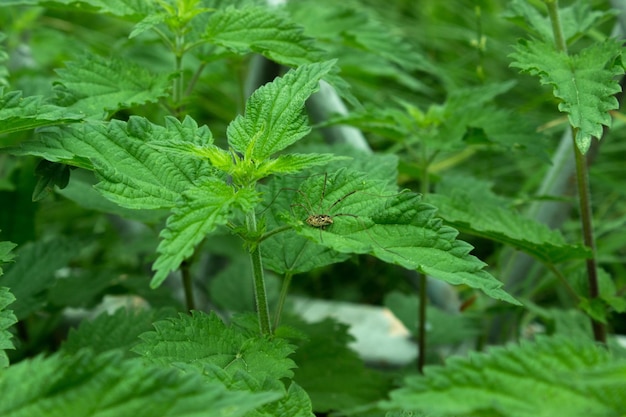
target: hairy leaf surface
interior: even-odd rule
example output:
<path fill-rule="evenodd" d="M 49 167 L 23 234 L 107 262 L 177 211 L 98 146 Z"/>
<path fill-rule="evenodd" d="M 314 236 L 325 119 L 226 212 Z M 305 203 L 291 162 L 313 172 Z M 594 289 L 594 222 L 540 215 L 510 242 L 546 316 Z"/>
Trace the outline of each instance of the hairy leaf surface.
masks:
<path fill-rule="evenodd" d="M 208 415 L 241 416 L 265 403 L 276 399 L 280 394 L 270 392 L 256 393 L 241 391 L 228 391 L 219 383 L 207 381 L 195 374 L 182 374 L 177 370 L 147 364 L 139 359 L 124 360 L 119 350 L 97 355 L 84 350 L 70 356 L 57 354 L 47 358 L 40 356 L 20 362 L 0 374 L 0 389 L 3 393 L 3 400 L 0 404 L 0 414 L 6 417 L 29 416 L 66 417 L 92 416 L 96 417 L 113 416 L 199 417 Z"/>
<path fill-rule="evenodd" d="M 40 127 L 79 122 L 85 115 L 73 110 L 68 109 L 51 104 L 44 97 L 40 96 L 23 97 L 20 91 L 6 92 L 0 87 L 0 134 L 4 134 L 33 129 Z"/>
<path fill-rule="evenodd" d="M 173 208 L 173 214 L 167 219 L 167 226 L 160 234 L 162 240 L 157 249 L 159 256 L 153 266 L 156 273 L 150 284 L 153 288 L 159 286 L 165 279 L 170 271 L 175 270 L 187 258 L 192 255 L 196 245 L 218 226 L 226 223 L 231 215 L 234 209 L 240 209 L 245 212 L 252 208 L 257 199 L 256 193 L 251 189 L 242 189 L 237 191 L 231 186 L 216 178 L 210 178 L 198 186 L 191 188 L 185 192 L 177 207 Z"/>
<path fill-rule="evenodd" d="M 508 244 L 529 254 L 544 262 L 554 264 L 574 259 L 583 259 L 590 256 L 590 252 L 582 246 L 567 244 L 559 231 L 551 230 L 546 226 L 515 212 L 509 208 L 505 199 L 498 197 L 489 190 L 487 184 L 467 177 L 458 177 L 450 176 L 439 185 L 438 193 L 429 195 L 426 199 L 440 209 L 438 214 L 450 225 L 464 232 L 484 237 Z"/>
<path fill-rule="evenodd" d="M 163 364 L 172 364 L 178 362 L 201 366 L 210 365 L 221 369 L 231 376 L 242 371 L 261 382 L 267 379 L 274 380 L 293 377 L 291 369 L 296 365 L 287 356 L 293 352 L 293 348 L 280 338 L 269 339 L 233 326 L 227 326 L 213 312 L 209 315 L 194 310 L 190 316 L 181 314 L 180 317 L 154 323 L 155 331 L 145 333 L 141 337 L 143 342 L 137 346 L 133 350 L 153 362 Z"/>
<path fill-rule="evenodd" d="M 457 231 L 442 224 L 441 220 L 435 217 L 436 208 L 420 201 L 420 196 L 410 192 L 399 193 L 386 182 L 369 179 L 365 174 L 347 169 L 342 169 L 329 176 L 315 175 L 303 182 L 297 190 L 293 187 L 287 187 L 286 192 L 291 191 L 292 201 L 289 214 L 285 213 L 285 221 L 293 225 L 297 233 L 323 246 L 345 254 L 370 254 L 384 261 L 422 272 L 455 285 L 466 285 L 484 291 L 488 296 L 518 304 L 513 298 L 500 288 L 503 284 L 483 269 L 485 264 L 468 253 L 473 249 L 469 244 L 456 239 Z M 331 216 L 333 222 L 323 227 L 312 226 L 306 221 L 317 215 Z M 305 262 L 313 256 L 303 247 L 298 255 Z"/>
<path fill-rule="evenodd" d="M 407 410 L 420 410 L 429 414 L 464 416 L 487 415 L 505 415 L 513 417 L 592 416 L 619 416 L 626 406 L 626 398 L 623 394 L 626 389 L 626 379 L 601 378 L 588 382 L 583 374 L 605 369 L 609 365 L 624 367 L 624 360 L 613 359 L 606 349 L 588 340 L 558 337 L 546 338 L 507 348 L 494 348 L 488 354 L 482 353 L 448 359 L 445 366 L 431 366 L 425 368 L 424 376 L 407 377 L 405 386 L 391 393 L 391 399 L 384 407 Z"/>
<path fill-rule="evenodd" d="M 302 28 L 289 21 L 287 17 L 267 8 L 255 7 L 248 7 L 239 9 L 228 7 L 212 14 L 208 21 L 205 39 L 210 42 L 224 47 L 237 54 L 245 54 L 253 52 L 261 54 L 274 61 L 282 64 L 295 66 L 318 61 L 321 57 L 321 50 L 314 46 L 313 39 L 303 35 Z"/>
<path fill-rule="evenodd" d="M 256 90 L 246 103 L 245 114 L 237 116 L 233 122 L 228 126 L 227 133 L 230 145 L 237 151 L 245 155 L 247 159 L 263 161 L 275 153 L 284 149 L 309 133 L 310 129 L 303 111 L 305 101 L 311 94 L 319 89 L 319 81 L 330 71 L 334 64 L 335 60 L 326 62 L 304 65 L 267 84 Z"/>
<path fill-rule="evenodd" d="M 93 54 L 89 55 L 85 54 L 80 56 L 74 61 L 67 62 L 65 67 L 56 71 L 60 77 L 59 83 L 55 87 L 55 91 L 59 99 L 59 103 L 73 111 L 79 111 L 90 116 L 102 117 L 106 111 L 113 112 L 121 109 L 156 101 L 160 98 L 167 96 L 170 86 L 169 75 L 155 74 L 140 66 L 125 60 L 114 58 L 106 59 Z"/>
<path fill-rule="evenodd" d="M 535 41 L 521 41 L 516 48 L 516 52 L 509 56 L 514 60 L 511 66 L 533 75 L 539 76 L 541 83 L 552 86 L 554 95 L 562 101 L 559 105 L 559 110 L 568 114 L 568 118 L 572 127 L 577 129 L 576 142 L 581 152 L 585 153 L 589 148 L 592 137 L 601 138 L 603 125 L 610 126 L 611 118 L 608 112 L 619 107 L 615 94 L 622 91 L 615 78 L 625 72 L 620 60 L 621 46 L 616 40 L 609 40 L 602 43 L 595 43 L 584 49 L 578 55 L 569 55 L 556 51 L 551 44 Z"/>

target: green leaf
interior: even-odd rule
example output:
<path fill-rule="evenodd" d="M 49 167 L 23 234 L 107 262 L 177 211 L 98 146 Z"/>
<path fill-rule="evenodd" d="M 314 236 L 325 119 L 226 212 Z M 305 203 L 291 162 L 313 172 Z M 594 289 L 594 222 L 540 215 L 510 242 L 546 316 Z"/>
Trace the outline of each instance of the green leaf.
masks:
<path fill-rule="evenodd" d="M 213 313 L 208 315 L 194 310 L 190 316 L 182 314 L 178 317 L 154 323 L 155 331 L 141 335 L 142 343 L 132 349 L 151 362 L 163 364 L 184 363 L 200 366 L 210 365 L 221 369 L 231 376 L 239 372 L 244 372 L 261 383 L 266 380 L 277 380 L 283 378 L 291 378 L 294 373 L 290 370 L 296 365 L 286 357 L 294 351 L 284 340 L 276 338 L 271 339 L 262 337 L 233 326 L 228 327 Z"/>
<path fill-rule="evenodd" d="M 303 35 L 302 28 L 289 21 L 287 17 L 274 10 L 258 7 L 249 7 L 238 9 L 228 7 L 212 14 L 208 21 L 204 40 L 224 47 L 233 52 L 239 54 L 258 53 L 278 63 L 293 66 L 305 64 L 321 60 L 321 51 L 314 46 L 313 39 Z"/>
<path fill-rule="evenodd" d="M 584 49 L 579 54 L 570 56 L 555 50 L 551 44 L 534 41 L 519 42 L 515 52 L 509 56 L 514 60 L 511 66 L 533 75 L 539 76 L 541 84 L 553 86 L 553 94 L 562 101 L 559 105 L 559 110 L 568 114 L 568 118 L 572 127 L 577 129 L 576 142 L 581 152 L 585 153 L 589 148 L 592 137 L 601 138 L 603 125 L 610 126 L 611 118 L 608 112 L 619 107 L 615 94 L 622 90 L 615 78 L 625 72 L 620 60 L 622 45 L 615 40 L 608 40 L 601 43 L 595 43 Z"/>
<path fill-rule="evenodd" d="M 7 367 L 9 363 L 8 357 L 5 350 L 15 348 L 11 341 L 12 335 L 7 329 L 17 322 L 17 318 L 12 310 L 6 310 L 7 306 L 14 302 L 15 298 L 8 288 L 4 287 L 0 287 L 0 370 Z"/>
<path fill-rule="evenodd" d="M 176 269 L 187 258 L 193 254 L 195 246 L 218 226 L 226 223 L 232 214 L 233 209 L 240 209 L 245 212 L 251 210 L 257 200 L 257 195 L 255 191 L 247 188 L 236 190 L 231 186 L 216 178 L 210 178 L 197 187 L 191 188 L 184 193 L 177 207 L 173 208 L 173 214 L 167 219 L 167 226 L 160 234 L 162 240 L 157 249 L 159 256 L 152 267 L 156 272 L 150 284 L 153 288 L 158 287 L 166 278 L 168 273 Z"/>
<path fill-rule="evenodd" d="M 229 143 L 235 150 L 245 155 L 248 160 L 262 161 L 268 158 L 273 154 L 284 149 L 309 133 L 310 129 L 306 117 L 303 113 L 303 109 L 306 99 L 314 92 L 318 90 L 320 79 L 331 70 L 335 62 L 334 61 L 304 65 L 265 85 L 255 91 L 247 102 L 244 116 L 238 115 L 228 127 L 227 132 Z"/>
<path fill-rule="evenodd" d="M 352 340 L 346 325 L 328 319 L 320 322 L 308 324 L 298 323 L 297 328 L 306 334 L 307 339 L 300 342 L 297 350 L 293 357 L 298 366 L 295 370 L 294 380 L 304 388 L 311 398 L 314 410 L 319 413 L 334 410 L 347 410 L 385 397 L 388 386 L 387 382 L 381 374 L 366 367 L 363 362 L 353 350 L 348 347 L 348 343 Z"/>
<path fill-rule="evenodd" d="M 494 348 L 488 353 L 474 354 L 467 358 L 459 357 L 448 359 L 445 366 L 426 366 L 423 376 L 407 377 L 404 387 L 391 392 L 391 401 L 382 404 L 387 409 L 419 410 L 430 415 L 474 416 L 479 415 L 504 415 L 512 417 L 595 416 L 619 416 L 626 407 L 626 398 L 622 394 L 626 389 L 626 378 L 599 378 L 589 383 L 584 374 L 615 367 L 623 367 L 626 362 L 613 359 L 606 348 L 584 339 L 552 338 L 544 337 L 534 343 L 530 342 L 507 348 Z"/>
<path fill-rule="evenodd" d="M 23 361 L 0 373 L 0 388 L 3 393 L 3 400 L 0 404 L 0 414 L 5 417 L 32 416 L 60 417 L 148 416 L 197 417 L 209 415 L 220 416 L 242 416 L 265 403 L 277 399 L 280 394 L 270 392 L 254 393 L 239 391 L 228 391 L 219 383 L 207 381 L 196 374 L 182 374 L 177 370 L 150 365 L 138 359 L 124 360 L 119 352 L 115 351 L 97 355 L 84 350 L 70 356 L 56 355 L 46 358 L 41 356 Z"/>
<path fill-rule="evenodd" d="M 584 246 L 567 244 L 559 231 L 550 229 L 546 226 L 522 215 L 517 213 L 510 208 L 510 202 L 492 193 L 489 184 L 467 176 L 462 177 L 453 175 L 442 180 L 437 189 L 437 193 L 430 194 L 426 200 L 439 208 L 439 215 L 446 223 L 463 232 L 487 238 L 510 245 L 529 254 L 545 263 L 554 264 L 576 259 L 585 259 L 591 254 Z"/>
<path fill-rule="evenodd" d="M 101 13 L 121 17 L 138 17 L 148 15 L 155 11 L 154 3 L 143 0 L 3 0 L 2 6 L 45 6 L 49 7 L 72 6 L 83 12 L 88 11 Z"/>
<path fill-rule="evenodd" d="M 14 258 L 12 251 L 17 245 L 14 243 L 6 241 L 0 241 L 0 276 L 4 275 L 3 274 L 2 264 L 4 263 L 13 262 Z"/>
<path fill-rule="evenodd" d="M 45 98 L 41 96 L 23 97 L 21 92 L 17 91 L 4 93 L 4 89 L 0 86 L 0 134 L 4 134 L 33 129 L 40 127 L 70 123 L 74 123 L 83 119 L 84 114 L 48 103 Z"/>
<path fill-rule="evenodd" d="M 173 310 L 129 310 L 121 308 L 112 314 L 103 313 L 92 320 L 83 320 L 77 329 L 70 329 L 68 337 L 61 347 L 62 352 L 71 355 L 77 354 L 80 350 L 88 347 L 95 353 L 101 353 L 117 349 L 121 349 L 126 352 L 139 343 L 138 336 L 152 329 L 152 323 L 156 320 L 161 320 L 171 315 Z M 130 352 L 126 356 L 131 356 Z"/>
<path fill-rule="evenodd" d="M 181 122 L 172 117 L 166 118 L 164 127 L 150 123 L 147 119 L 133 116 L 126 122 L 115 120 L 107 123 L 96 121 L 49 131 L 42 135 L 41 142 L 22 143 L 21 153 L 40 156 L 49 160 L 95 170 L 101 182 L 95 186 L 105 197 L 124 207 L 134 209 L 147 209 L 170 208 L 175 205 L 184 191 L 204 176 L 211 176 L 211 168 L 206 161 L 193 158 L 180 158 L 146 145 L 152 142 L 163 142 L 167 139 L 182 140 L 201 145 L 212 142 L 212 134 L 206 126 L 200 127 L 189 116 Z"/>
<path fill-rule="evenodd" d="M 90 116 L 103 117 L 107 111 L 111 113 L 121 109 L 156 101 L 160 98 L 167 96 L 170 86 L 169 75 L 151 73 L 143 67 L 124 60 L 112 58 L 107 59 L 94 55 L 83 54 L 74 61 L 67 63 L 65 68 L 56 70 L 60 77 L 59 84 L 54 87 L 60 103 L 71 110 L 79 111 Z"/>
<path fill-rule="evenodd" d="M 44 303 L 44 294 L 55 282 L 54 274 L 59 269 L 67 265 L 69 261 L 77 255 L 81 247 L 81 243 L 63 238 L 56 238 L 51 240 L 25 244 L 16 252 L 20 259 L 7 272 L 4 276 L 0 277 L 0 285 L 9 287 L 16 298 L 16 302 L 12 306 L 17 317 L 21 319 L 38 310 Z"/>
<path fill-rule="evenodd" d="M 295 227 L 297 233 L 319 244 L 341 253 L 360 254 L 370 254 L 386 262 L 396 264 L 411 270 L 416 270 L 455 285 L 465 285 L 481 290 L 491 297 L 513 303 L 520 304 L 504 291 L 500 282 L 483 269 L 485 264 L 469 254 L 472 248 L 469 244 L 456 240 L 457 231 L 442 224 L 441 220 L 435 217 L 435 208 L 420 201 L 420 196 L 410 192 L 399 193 L 385 181 L 369 180 L 366 174 L 346 169 L 342 169 L 329 176 L 314 176 L 305 181 L 294 194 L 291 206 L 292 215 L 286 220 Z M 319 215 L 328 215 L 333 222 L 319 228 L 307 222 Z"/>
<path fill-rule="evenodd" d="M 460 313 L 458 312 L 447 312 L 431 306 L 427 306 L 427 316 L 428 335 L 427 340 L 428 346 L 445 346 L 449 348 L 454 344 L 466 342 L 472 338 L 480 336 L 481 332 L 480 321 L 483 319 L 467 312 Z M 419 308 L 419 301 L 417 296 L 412 294 L 410 295 L 395 291 L 385 295 L 384 304 L 404 325 L 410 332 L 415 333 L 418 328 Z"/>
<path fill-rule="evenodd" d="M 592 6 L 588 2 L 578 1 L 567 7 L 561 7 L 559 11 L 560 20 L 565 39 L 568 44 L 577 38 L 582 36 L 587 33 L 595 26 L 613 16 L 617 14 L 617 10 L 592 10 Z M 549 17 L 541 14 L 532 3 L 522 0 L 511 0 L 507 5 L 508 10 L 505 12 L 504 17 L 518 24 L 534 36 L 539 38 L 546 42 L 553 42 L 554 37 L 552 25 Z"/>

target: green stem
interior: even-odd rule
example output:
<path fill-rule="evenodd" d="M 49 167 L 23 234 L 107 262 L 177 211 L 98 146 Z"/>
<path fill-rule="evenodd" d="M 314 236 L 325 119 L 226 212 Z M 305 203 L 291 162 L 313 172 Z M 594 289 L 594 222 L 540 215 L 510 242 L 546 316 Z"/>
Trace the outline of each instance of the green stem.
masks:
<path fill-rule="evenodd" d="M 427 296 L 427 276 L 423 273 L 419 273 L 419 301 L 418 324 L 417 334 L 418 336 L 418 346 L 417 369 L 419 373 L 423 373 L 423 369 L 426 362 L 426 335 L 427 313 L 426 305 L 428 301 Z M 422 195 L 426 195 L 429 191 L 430 187 L 429 168 L 430 162 L 426 146 L 423 143 L 421 147 L 422 155 L 421 159 L 424 166 L 420 187 Z"/>
<path fill-rule="evenodd" d="M 293 275 L 291 272 L 287 272 L 284 277 L 278 302 L 277 308 L 275 313 L 274 322 L 274 328 L 276 328 L 279 324 L 283 309 Z"/>
<path fill-rule="evenodd" d="M 190 269 L 191 262 L 189 260 L 185 260 L 181 265 L 180 269 L 181 271 L 184 290 L 187 309 L 189 311 L 196 309 L 194 300 L 192 280 Z"/>
<path fill-rule="evenodd" d="M 260 246 L 260 242 L 256 241 L 251 244 L 250 254 L 253 272 L 255 296 L 260 329 L 261 335 L 270 335 L 272 331 L 271 328 L 269 310 L 263 270 Z M 246 224 L 250 236 L 256 236 L 257 232 L 256 217 L 254 210 L 252 210 L 246 214 Z"/>
<path fill-rule="evenodd" d="M 577 130 L 572 128 L 572 138 L 574 146 L 577 186 L 584 244 L 592 251 L 592 257 L 586 260 L 586 264 L 589 292 L 589 296 L 591 300 L 599 297 L 599 288 L 596 261 L 595 240 L 593 232 L 591 201 L 591 194 L 589 184 L 589 178 L 587 164 L 585 157 L 576 144 L 575 140 L 577 135 Z M 567 47 L 563 33 L 559 13 L 558 0 L 545 0 L 552 25 L 555 42 L 557 50 L 567 53 Z M 594 334 L 594 339 L 599 342 L 606 343 L 606 327 L 600 322 L 591 318 L 592 327 Z"/>

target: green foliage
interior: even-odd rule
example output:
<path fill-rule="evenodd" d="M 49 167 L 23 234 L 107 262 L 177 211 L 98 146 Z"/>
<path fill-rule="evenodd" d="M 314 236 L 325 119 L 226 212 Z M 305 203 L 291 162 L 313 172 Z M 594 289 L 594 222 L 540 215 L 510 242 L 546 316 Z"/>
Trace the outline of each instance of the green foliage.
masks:
<path fill-rule="evenodd" d="M 533 343 L 528 342 L 516 347 L 492 349 L 488 354 L 474 354 L 467 358 L 454 358 L 447 361 L 446 366 L 435 366 L 427 368 L 424 375 L 407 378 L 405 387 L 392 392 L 390 401 L 384 407 L 420 411 L 445 416 L 504 415 L 517 417 L 528 416 L 552 416 L 557 415 L 582 416 L 619 415 L 626 405 L 622 393 L 626 388 L 624 379 L 612 378 L 590 381 L 583 377 L 586 373 L 592 374 L 604 369 L 609 362 L 622 369 L 623 361 L 614 361 L 609 352 L 589 340 L 558 338 L 542 338 Z"/>
<path fill-rule="evenodd" d="M 2 121 L 0 133 L 5 134 L 25 130 L 33 129 L 38 127 L 49 126 L 78 121 L 84 117 L 84 116 L 74 110 L 69 109 L 52 104 L 43 97 L 38 96 L 22 98 L 22 92 L 16 91 L 5 93 L 3 88 L 0 88 L 0 120 Z"/>
<path fill-rule="evenodd" d="M 552 85 L 555 96 L 560 99 L 559 110 L 568 114 L 570 125 L 577 130 L 576 141 L 578 147 L 584 154 L 589 148 L 592 137 L 602 138 L 602 126 L 609 126 L 611 120 L 608 112 L 619 107 L 615 94 L 622 90 L 614 78 L 623 74 L 624 70 L 621 60 L 621 43 L 610 40 L 602 43 L 597 43 L 582 50 L 576 55 L 567 55 L 554 49 L 552 45 L 537 41 L 520 42 L 511 57 L 515 61 L 510 65 L 530 74 L 539 76 L 542 84 Z"/>
<path fill-rule="evenodd" d="M 277 397 L 274 393 L 256 393 L 227 391 L 220 383 L 209 383 L 197 375 L 181 373 L 173 369 L 168 370 L 146 364 L 138 359 L 123 359 L 119 351 L 113 351 L 97 355 L 86 349 L 70 356 L 57 354 L 45 359 L 41 356 L 21 362 L 0 373 L 0 383 L 5 399 L 0 406 L 0 412 L 6 416 L 44 415 L 49 416 L 97 416 L 120 415 L 155 416 L 199 416 L 208 413 L 215 415 L 242 416 L 252 409 Z"/>
<path fill-rule="evenodd" d="M 607 36 L 617 15 L 605 0 L 592 4 L 577 0 L 556 11 L 556 3 L 523 1 L 451 2 L 424 0 L 417 9 L 409 1 L 299 0 L 274 8 L 259 0 L 5 0 L 0 7 L 0 223 L 5 241 L 0 246 L 0 309 L 0 416 L 115 415 L 289 417 L 338 414 L 359 417 L 458 416 L 622 415 L 625 366 L 616 335 L 624 332 L 625 291 L 624 248 L 623 119 L 618 110 L 622 43 Z M 593 210 L 573 211 L 566 185 L 585 174 L 568 169 L 572 151 L 557 137 L 572 127 L 579 150 L 588 150 L 592 137 L 602 138 L 602 151 L 590 153 L 590 188 L 578 192 Z M 315 321 L 291 297 L 324 298 L 324 305 L 372 304 L 353 327 L 350 314 Z M 391 354 L 382 342 L 374 354 L 362 351 L 360 327 L 398 342 Z M 559 108 L 534 80 L 511 71 L 511 65 L 551 86 Z M 425 375 L 398 378 L 414 372 L 415 341 L 419 342 L 418 368 L 427 363 Z M 610 349 L 595 345 L 607 331 Z M 599 231 L 594 250 L 592 246 L 591 225 Z M 362 360 L 387 354 L 373 365 Z"/>
<path fill-rule="evenodd" d="M 589 257 L 591 254 L 585 246 L 567 244 L 560 231 L 554 231 L 542 224 L 517 214 L 510 208 L 511 202 L 494 194 L 485 183 L 468 177 L 463 178 L 451 176 L 438 185 L 438 192 L 427 197 L 430 202 L 440 208 L 442 217 L 447 223 L 464 232 L 481 236 L 497 241 L 508 244 L 529 254 L 548 264 L 556 264 L 562 262 Z"/>
<path fill-rule="evenodd" d="M 12 310 L 7 310 L 6 307 L 15 301 L 15 297 L 11 293 L 7 287 L 0 287 L 0 369 L 7 367 L 9 363 L 5 350 L 10 349 L 14 349 L 13 343 L 11 341 L 11 335 L 7 329 L 18 321 Z"/>

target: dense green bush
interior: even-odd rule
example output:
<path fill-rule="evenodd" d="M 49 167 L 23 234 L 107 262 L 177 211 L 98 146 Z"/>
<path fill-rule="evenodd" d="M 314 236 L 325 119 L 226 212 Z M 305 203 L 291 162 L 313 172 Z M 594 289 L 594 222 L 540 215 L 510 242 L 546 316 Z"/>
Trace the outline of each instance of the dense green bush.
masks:
<path fill-rule="evenodd" d="M 624 332 L 626 231 L 623 126 L 618 102 L 624 70 L 618 36 L 626 20 L 606 2 L 505 1 L 407 2 L 300 0 L 272 6 L 258 0 L 4 0 L 0 5 L 2 48 L 0 58 L 0 265 L 0 415 L 5 416 L 308 416 L 312 415 L 403 416 L 622 416 L 626 407 L 626 359 L 617 335 Z M 419 349 L 416 362 L 369 366 L 351 348 L 348 327 L 332 317 L 316 322 L 298 312 L 293 296 L 386 306 L 405 324 Z"/>

